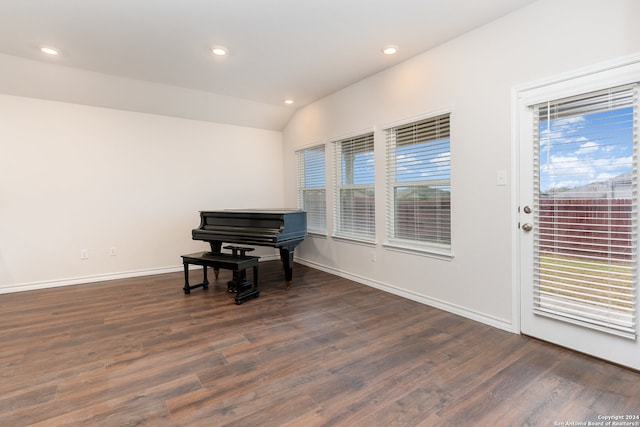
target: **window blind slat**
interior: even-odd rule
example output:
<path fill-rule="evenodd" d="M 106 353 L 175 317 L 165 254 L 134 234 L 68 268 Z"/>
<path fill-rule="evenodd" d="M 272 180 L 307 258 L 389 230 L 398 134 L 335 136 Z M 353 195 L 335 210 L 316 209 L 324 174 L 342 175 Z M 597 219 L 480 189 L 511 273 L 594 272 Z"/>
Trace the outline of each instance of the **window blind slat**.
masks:
<path fill-rule="evenodd" d="M 335 196 L 334 204 L 335 234 L 339 236 L 368 241 L 375 239 L 375 201 L 374 182 L 375 178 L 374 161 L 374 137 L 373 132 L 359 136 L 340 140 L 334 142 L 334 154 L 335 172 L 334 183 L 336 187 L 334 192 Z"/>
<path fill-rule="evenodd" d="M 296 150 L 297 166 L 297 202 L 298 208 L 305 210 L 307 214 L 307 227 L 310 232 L 314 232 L 322 234 L 326 234 L 326 173 L 325 144 L 297 151 Z"/>
<path fill-rule="evenodd" d="M 450 248 L 451 240 L 450 176 L 450 114 L 442 115 L 395 127 L 386 130 L 387 204 L 387 230 L 388 238 L 422 245 L 443 245 Z"/>

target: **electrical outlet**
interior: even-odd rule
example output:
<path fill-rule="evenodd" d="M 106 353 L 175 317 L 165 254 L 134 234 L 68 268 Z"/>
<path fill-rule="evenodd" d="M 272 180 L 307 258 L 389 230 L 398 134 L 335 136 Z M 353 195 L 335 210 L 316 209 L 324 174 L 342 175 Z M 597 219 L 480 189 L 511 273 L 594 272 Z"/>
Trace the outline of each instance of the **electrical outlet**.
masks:
<path fill-rule="evenodd" d="M 81 249 L 80 252 L 80 258 L 81 260 L 85 260 L 88 259 L 89 255 L 88 253 L 88 249 Z"/>
<path fill-rule="evenodd" d="M 115 247 L 111 247 L 110 250 L 110 255 L 113 256 L 117 256 L 117 248 Z"/>
<path fill-rule="evenodd" d="M 496 173 L 496 185 L 499 186 L 506 186 L 507 184 L 507 174 L 506 170 L 498 170 Z"/>

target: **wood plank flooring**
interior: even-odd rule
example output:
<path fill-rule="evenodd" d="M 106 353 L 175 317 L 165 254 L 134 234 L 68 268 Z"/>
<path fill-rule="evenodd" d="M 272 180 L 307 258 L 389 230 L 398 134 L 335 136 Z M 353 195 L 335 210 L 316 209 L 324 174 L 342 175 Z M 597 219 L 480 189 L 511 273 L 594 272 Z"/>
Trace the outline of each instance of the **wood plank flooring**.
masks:
<path fill-rule="evenodd" d="M 602 421 L 601 416 L 640 415 L 640 373 L 626 369 L 523 336 L 515 335 L 297 264 L 292 289 L 286 291 L 279 262 L 260 263 L 261 296 L 238 307 L 225 287 L 231 273 L 221 270 L 220 279 L 207 290 L 198 289 L 184 296 L 182 274 L 178 273 L 51 289 L 0 295 L 0 426 L 497 426 L 551 426 Z M 197 283 L 202 273 L 194 268 L 192 280 Z"/>

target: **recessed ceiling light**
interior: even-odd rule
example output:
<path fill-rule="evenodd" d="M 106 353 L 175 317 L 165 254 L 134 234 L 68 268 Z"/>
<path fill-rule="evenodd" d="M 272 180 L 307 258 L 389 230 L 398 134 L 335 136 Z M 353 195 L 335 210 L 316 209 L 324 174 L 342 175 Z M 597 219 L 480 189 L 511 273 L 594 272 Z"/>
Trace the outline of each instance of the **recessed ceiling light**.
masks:
<path fill-rule="evenodd" d="M 226 56 L 228 53 L 227 49 L 223 47 L 213 47 L 211 50 L 212 54 L 216 56 Z"/>
<path fill-rule="evenodd" d="M 41 52 L 42 52 L 49 55 L 57 55 L 59 54 L 58 50 L 55 49 L 50 47 L 42 47 L 40 48 Z"/>
<path fill-rule="evenodd" d="M 383 47 L 382 52 L 386 55 L 392 55 L 396 53 L 397 53 L 398 49 L 396 46 L 388 46 L 384 48 Z"/>
<path fill-rule="evenodd" d="M 294 103 L 295 102 L 291 99 L 286 99 L 284 102 L 285 104 L 290 105 Z"/>

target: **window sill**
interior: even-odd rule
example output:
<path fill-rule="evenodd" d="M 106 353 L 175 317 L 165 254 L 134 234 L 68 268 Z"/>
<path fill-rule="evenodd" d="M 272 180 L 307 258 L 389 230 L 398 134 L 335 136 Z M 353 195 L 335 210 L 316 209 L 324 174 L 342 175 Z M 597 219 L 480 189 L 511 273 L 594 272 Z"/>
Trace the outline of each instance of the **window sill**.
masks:
<path fill-rule="evenodd" d="M 366 239 L 359 237 L 345 236 L 333 235 L 332 237 L 334 240 L 341 241 L 349 243 L 353 243 L 365 246 L 371 247 L 375 247 L 377 245 L 376 244 L 375 240 L 371 239 Z"/>
<path fill-rule="evenodd" d="M 384 243 L 382 246 L 389 250 L 404 253 L 434 258 L 449 261 L 453 260 L 454 256 L 452 248 L 442 245 L 436 245 L 416 244 L 411 242 L 390 240 Z"/>

